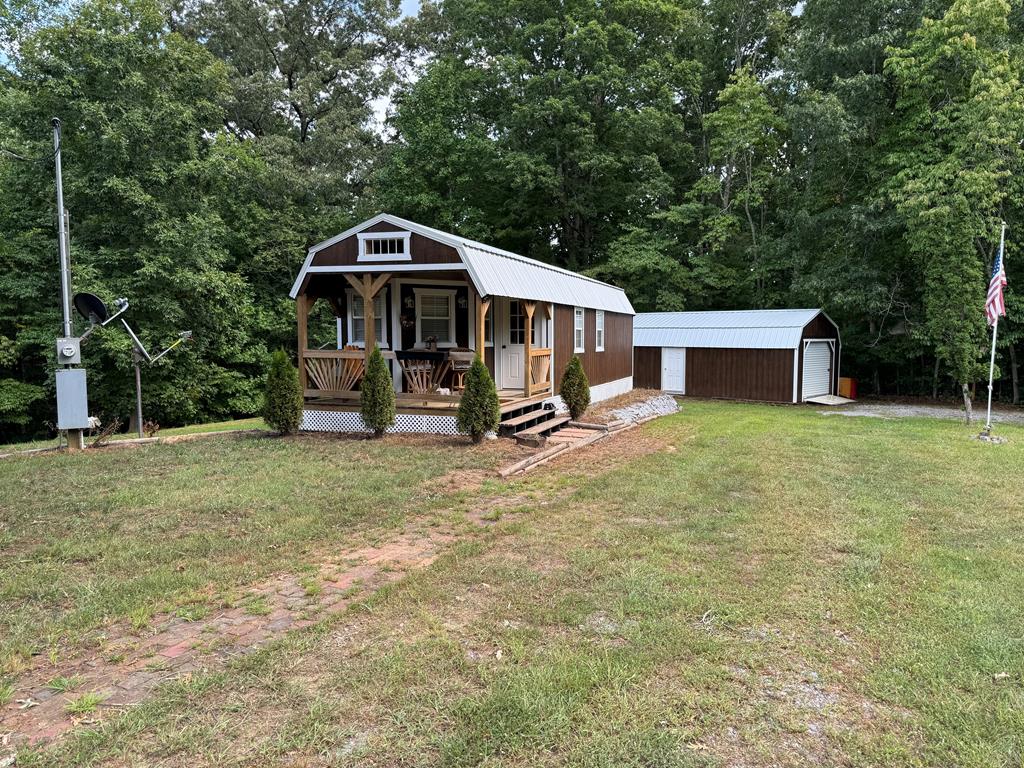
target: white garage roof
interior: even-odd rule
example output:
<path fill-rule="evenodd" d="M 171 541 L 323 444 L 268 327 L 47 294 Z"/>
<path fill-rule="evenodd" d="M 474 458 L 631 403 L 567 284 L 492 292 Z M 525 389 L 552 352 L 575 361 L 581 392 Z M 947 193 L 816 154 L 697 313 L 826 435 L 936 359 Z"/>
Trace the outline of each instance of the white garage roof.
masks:
<path fill-rule="evenodd" d="M 457 250 L 478 292 L 483 296 L 499 296 L 604 310 L 632 315 L 635 311 L 624 291 L 607 283 L 533 259 L 384 213 L 379 215 L 309 249 L 306 261 L 296 280 L 291 293 L 292 299 L 297 295 L 307 272 L 344 272 L 346 268 L 309 268 L 314 253 L 384 220 L 404 229 L 452 246 Z M 380 271 L 387 271 L 383 264 Z M 400 267 L 390 271 L 400 271 Z"/>
<path fill-rule="evenodd" d="M 634 347 L 649 347 L 741 348 L 746 349 L 793 349 L 798 348 L 804 327 L 819 314 L 824 314 L 821 309 L 783 309 L 779 310 L 760 310 L 640 313 L 634 316 Z"/>

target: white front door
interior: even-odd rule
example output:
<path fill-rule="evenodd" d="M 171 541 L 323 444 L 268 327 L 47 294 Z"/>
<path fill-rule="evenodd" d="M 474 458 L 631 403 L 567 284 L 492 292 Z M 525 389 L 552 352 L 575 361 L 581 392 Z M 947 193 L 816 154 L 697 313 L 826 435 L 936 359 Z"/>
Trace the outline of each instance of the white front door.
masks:
<path fill-rule="evenodd" d="M 505 299 L 500 302 L 501 312 L 495 317 L 500 333 L 498 337 L 500 361 L 500 389 L 524 389 L 525 319 L 524 310 L 520 301 L 513 299 Z"/>
<path fill-rule="evenodd" d="M 825 340 L 805 341 L 803 361 L 802 384 L 802 398 L 805 402 L 808 398 L 831 394 L 832 372 L 832 344 Z"/>
<path fill-rule="evenodd" d="M 669 392 L 685 394 L 685 348 L 669 348 L 662 348 L 662 367 L 661 390 Z"/>

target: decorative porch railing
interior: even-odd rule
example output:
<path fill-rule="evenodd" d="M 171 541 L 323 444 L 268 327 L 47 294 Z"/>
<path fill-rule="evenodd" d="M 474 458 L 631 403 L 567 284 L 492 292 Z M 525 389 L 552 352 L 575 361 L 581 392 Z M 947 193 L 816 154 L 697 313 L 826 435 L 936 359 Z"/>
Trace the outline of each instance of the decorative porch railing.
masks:
<path fill-rule="evenodd" d="M 529 377 L 528 388 L 526 392 L 527 396 L 551 390 L 552 384 L 550 375 L 551 371 L 551 348 L 529 348 Z"/>
<path fill-rule="evenodd" d="M 354 393 L 365 372 L 365 350 L 354 348 L 339 350 L 304 350 L 302 355 L 307 379 L 307 387 L 306 394 L 346 393 Z"/>

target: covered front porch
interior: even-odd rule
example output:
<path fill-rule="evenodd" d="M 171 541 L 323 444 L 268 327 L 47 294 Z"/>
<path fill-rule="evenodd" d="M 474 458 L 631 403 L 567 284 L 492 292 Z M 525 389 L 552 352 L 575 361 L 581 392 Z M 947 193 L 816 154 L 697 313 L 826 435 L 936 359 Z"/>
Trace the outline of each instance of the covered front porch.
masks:
<path fill-rule="evenodd" d="M 551 304 L 512 297 L 480 295 L 465 274 L 450 269 L 386 271 L 359 264 L 341 273 L 313 274 L 296 297 L 299 375 L 308 412 L 358 412 L 360 389 L 370 352 L 378 345 L 391 372 L 399 415 L 454 415 L 462 395 L 466 373 L 476 355 L 484 360 L 497 386 L 503 416 L 552 397 L 554 314 Z M 311 319 L 320 331 L 318 339 L 311 337 Z M 333 318 L 333 334 L 328 328 Z"/>

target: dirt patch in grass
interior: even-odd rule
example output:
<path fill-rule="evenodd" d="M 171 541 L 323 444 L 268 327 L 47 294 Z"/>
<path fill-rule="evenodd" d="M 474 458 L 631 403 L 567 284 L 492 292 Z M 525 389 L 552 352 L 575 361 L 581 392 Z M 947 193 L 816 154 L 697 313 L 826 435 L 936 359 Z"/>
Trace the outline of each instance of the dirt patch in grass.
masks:
<path fill-rule="evenodd" d="M 593 404 L 589 407 L 581 421 L 585 422 L 606 424 L 616 419 L 612 411 L 643 402 L 663 394 L 660 390 L 650 389 L 635 389 L 621 395 Z"/>
<path fill-rule="evenodd" d="M 642 426 L 623 430 L 579 450 L 556 455 L 551 461 L 534 471 L 545 472 L 550 474 L 565 473 L 567 468 L 572 468 L 572 474 L 578 476 L 591 477 L 609 472 L 643 457 L 664 450 L 675 450 L 675 446 L 666 438 L 656 435 Z"/>

